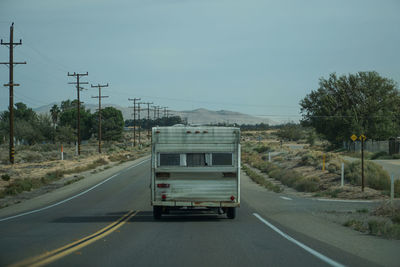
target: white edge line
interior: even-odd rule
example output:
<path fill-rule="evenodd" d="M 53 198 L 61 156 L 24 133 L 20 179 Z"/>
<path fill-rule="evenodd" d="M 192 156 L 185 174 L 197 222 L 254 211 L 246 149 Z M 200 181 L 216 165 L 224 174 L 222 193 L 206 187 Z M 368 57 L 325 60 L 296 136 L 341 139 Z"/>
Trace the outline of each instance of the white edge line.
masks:
<path fill-rule="evenodd" d="M 126 169 L 119 172 L 118 172 L 105 180 L 97 184 L 82 192 L 78 194 L 58 202 L 48 206 L 38 209 L 26 212 L 8 217 L 0 219 L 0 222 L 5 221 L 16 218 L 35 213 L 54 207 L 69 201 L 78 197 L 85 194 L 101 185 L 114 178 L 123 172 L 135 167 L 136 167 L 148 161 L 148 159 L 147 159 Z"/>
<path fill-rule="evenodd" d="M 281 199 L 288 200 L 293 200 L 293 199 L 288 197 L 282 196 L 280 196 Z"/>
<path fill-rule="evenodd" d="M 334 202 L 340 202 L 357 203 L 372 203 L 375 201 L 371 200 L 352 200 L 336 199 L 326 199 L 321 198 L 317 199 L 317 201 Z"/>
<path fill-rule="evenodd" d="M 343 267 L 345 266 L 329 258 L 318 252 L 298 241 L 286 234 L 270 223 L 264 219 L 258 214 L 257 213 L 253 213 L 253 215 L 273 230 L 288 240 L 292 242 L 305 250 L 316 257 L 328 264 L 335 267 Z"/>

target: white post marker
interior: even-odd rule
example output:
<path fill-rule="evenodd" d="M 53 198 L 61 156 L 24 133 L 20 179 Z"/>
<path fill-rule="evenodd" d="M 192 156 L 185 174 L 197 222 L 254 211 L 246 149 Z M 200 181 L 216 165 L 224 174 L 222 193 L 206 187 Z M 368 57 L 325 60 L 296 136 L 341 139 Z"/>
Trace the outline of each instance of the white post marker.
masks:
<path fill-rule="evenodd" d="M 345 186 L 344 185 L 344 163 L 342 163 L 341 166 L 341 187 Z"/>
<path fill-rule="evenodd" d="M 63 153 L 63 145 L 61 145 L 61 160 L 64 160 Z"/>
<path fill-rule="evenodd" d="M 268 152 L 268 162 L 271 162 L 271 154 L 272 153 Z"/>
<path fill-rule="evenodd" d="M 392 173 L 391 178 L 391 186 L 390 199 L 391 203 L 393 203 L 394 197 L 394 176 Z"/>

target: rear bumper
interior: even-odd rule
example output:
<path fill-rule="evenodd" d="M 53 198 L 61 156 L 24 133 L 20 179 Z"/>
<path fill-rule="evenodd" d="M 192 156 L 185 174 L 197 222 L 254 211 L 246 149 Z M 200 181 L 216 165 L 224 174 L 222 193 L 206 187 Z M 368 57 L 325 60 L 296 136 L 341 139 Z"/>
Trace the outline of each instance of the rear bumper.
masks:
<path fill-rule="evenodd" d="M 230 202 L 210 201 L 153 201 L 151 206 L 159 206 L 180 207 L 238 207 L 240 206 L 240 202 Z"/>

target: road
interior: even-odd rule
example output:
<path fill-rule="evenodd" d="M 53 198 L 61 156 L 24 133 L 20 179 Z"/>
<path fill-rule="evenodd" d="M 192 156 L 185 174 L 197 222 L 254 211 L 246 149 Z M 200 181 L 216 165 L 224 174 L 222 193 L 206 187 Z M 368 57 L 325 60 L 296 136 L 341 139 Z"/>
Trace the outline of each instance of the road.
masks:
<path fill-rule="evenodd" d="M 246 176 L 242 177 L 242 204 L 238 211 L 236 219 L 231 220 L 222 215 L 211 214 L 200 212 L 196 214 L 177 212 L 165 216 L 159 221 L 154 221 L 149 200 L 149 162 L 145 161 L 127 169 L 120 171 L 98 186 L 74 195 L 69 196 L 68 201 L 51 203 L 52 207 L 32 211 L 28 214 L 18 217 L 4 217 L 0 210 L 0 267 L 16 263 L 20 266 L 164 266 L 342 266 L 375 266 L 379 265 L 394 266 L 400 261 L 398 254 L 400 243 L 362 235 L 343 227 L 328 223 L 320 218 L 312 215 L 318 209 L 350 209 L 376 205 L 376 203 L 346 203 L 288 198 L 283 195 L 269 192 L 253 183 Z M 358 249 L 359 244 L 365 248 Z"/>

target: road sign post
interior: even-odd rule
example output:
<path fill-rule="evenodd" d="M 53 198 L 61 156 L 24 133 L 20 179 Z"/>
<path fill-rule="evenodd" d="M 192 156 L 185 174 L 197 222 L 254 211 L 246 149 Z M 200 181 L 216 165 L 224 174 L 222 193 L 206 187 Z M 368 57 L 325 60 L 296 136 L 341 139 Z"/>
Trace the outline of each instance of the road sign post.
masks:
<path fill-rule="evenodd" d="M 362 192 L 364 192 L 365 183 L 364 170 L 364 142 L 366 138 L 366 137 L 363 133 L 360 137 L 361 143 L 361 160 L 362 176 Z"/>
<path fill-rule="evenodd" d="M 359 138 L 354 134 L 350 137 L 354 143 L 357 139 L 361 140 L 361 168 L 362 186 L 362 192 L 364 192 L 365 183 L 364 170 L 364 143 L 366 139 L 366 137 L 363 133 Z"/>

